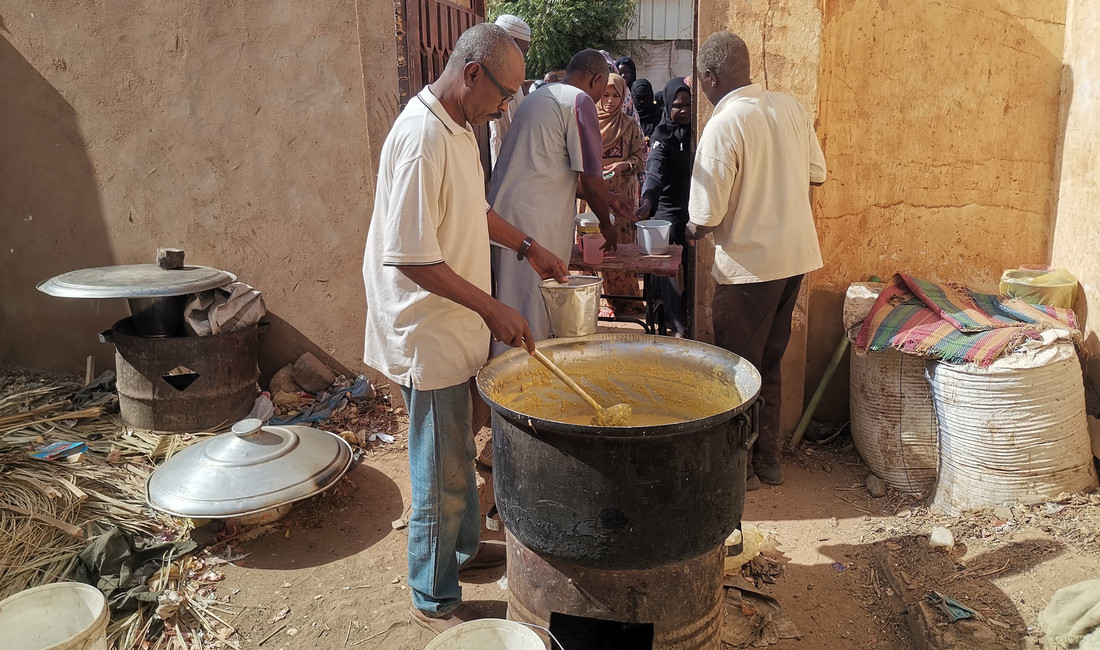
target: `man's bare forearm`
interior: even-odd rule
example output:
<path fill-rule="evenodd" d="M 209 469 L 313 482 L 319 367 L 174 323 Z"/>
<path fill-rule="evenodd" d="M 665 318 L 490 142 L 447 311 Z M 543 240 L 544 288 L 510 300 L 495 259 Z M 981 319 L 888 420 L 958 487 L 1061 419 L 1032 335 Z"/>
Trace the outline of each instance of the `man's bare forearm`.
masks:
<path fill-rule="evenodd" d="M 396 265 L 399 271 L 422 288 L 432 293 L 448 299 L 470 309 L 484 318 L 495 301 L 491 296 L 457 274 L 444 261 L 428 265 Z"/>
<path fill-rule="evenodd" d="M 524 255 L 534 270 L 543 278 L 553 277 L 563 281 L 568 274 L 566 263 L 536 241 L 532 239 L 530 245 L 526 247 Z M 519 251 L 524 246 L 523 242 L 527 237 L 524 232 L 505 220 L 491 208 L 487 214 L 490 239 L 515 251 Z"/>
<path fill-rule="evenodd" d="M 489 236 L 491 241 L 498 243 L 514 251 L 519 250 L 526 235 L 519 229 L 505 220 L 497 213 L 492 208 L 487 213 Z"/>

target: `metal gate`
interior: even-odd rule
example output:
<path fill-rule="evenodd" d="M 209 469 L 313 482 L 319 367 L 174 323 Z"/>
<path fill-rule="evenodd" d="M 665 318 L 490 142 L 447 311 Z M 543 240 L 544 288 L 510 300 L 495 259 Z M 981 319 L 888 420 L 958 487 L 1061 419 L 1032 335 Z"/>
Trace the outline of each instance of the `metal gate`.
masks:
<path fill-rule="evenodd" d="M 469 7 L 449 0 L 395 0 L 400 97 L 402 107 L 425 86 L 435 81 L 442 72 L 448 58 L 459 36 L 470 27 L 485 20 L 485 0 L 469 0 Z"/>
<path fill-rule="evenodd" d="M 466 0 L 467 6 L 448 0 L 395 0 L 395 11 L 398 61 L 399 98 L 401 108 L 425 86 L 435 81 L 442 72 L 459 36 L 472 25 L 484 22 L 486 14 L 485 0 Z M 481 151 L 481 160 L 487 182 L 491 166 L 489 152 L 489 132 L 487 124 L 473 127 Z"/>

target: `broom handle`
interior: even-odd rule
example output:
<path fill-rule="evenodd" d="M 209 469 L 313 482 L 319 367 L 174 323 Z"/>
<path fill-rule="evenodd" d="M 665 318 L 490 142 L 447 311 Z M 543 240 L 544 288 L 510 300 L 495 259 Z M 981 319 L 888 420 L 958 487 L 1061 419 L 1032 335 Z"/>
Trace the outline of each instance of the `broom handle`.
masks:
<path fill-rule="evenodd" d="M 789 445 L 790 449 L 796 449 L 800 443 L 814 413 L 821 400 L 830 380 L 840 363 L 849 345 L 849 340 L 845 332 L 829 363 L 794 432 Z"/>

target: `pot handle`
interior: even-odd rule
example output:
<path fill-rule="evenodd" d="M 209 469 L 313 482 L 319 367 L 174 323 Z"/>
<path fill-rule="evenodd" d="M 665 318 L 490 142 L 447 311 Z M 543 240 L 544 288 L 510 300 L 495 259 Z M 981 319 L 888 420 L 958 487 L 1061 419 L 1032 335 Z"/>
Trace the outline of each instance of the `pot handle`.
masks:
<path fill-rule="evenodd" d="M 751 406 L 751 412 L 747 410 L 738 415 L 731 423 L 737 428 L 739 442 L 741 450 L 748 450 L 757 439 L 759 432 L 759 419 L 760 411 L 763 405 L 763 398 L 758 398 Z"/>
<path fill-rule="evenodd" d="M 114 343 L 113 329 L 108 329 L 99 333 L 98 340 L 102 343 Z"/>

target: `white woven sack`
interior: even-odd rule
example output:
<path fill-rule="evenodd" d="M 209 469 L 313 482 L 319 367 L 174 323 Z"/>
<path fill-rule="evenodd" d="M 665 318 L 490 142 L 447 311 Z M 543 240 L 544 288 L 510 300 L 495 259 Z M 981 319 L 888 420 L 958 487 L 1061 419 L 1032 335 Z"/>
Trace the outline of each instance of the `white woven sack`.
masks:
<path fill-rule="evenodd" d="M 928 364 L 928 375 L 939 424 L 940 467 L 931 507 L 952 515 L 970 509 L 1011 504 L 1027 497 L 1054 498 L 1057 494 L 1091 491 L 1097 487 L 1086 420 L 1081 366 L 1071 343 L 1061 342 L 1040 349 L 1010 355 L 983 369 L 970 365 Z"/>
<path fill-rule="evenodd" d="M 929 494 L 935 482 L 938 464 L 938 448 L 936 415 L 925 374 L 926 359 L 891 350 L 856 353 L 851 355 L 850 392 L 851 431 L 854 444 L 867 466 L 890 486 L 903 493 Z"/>

